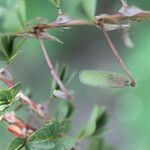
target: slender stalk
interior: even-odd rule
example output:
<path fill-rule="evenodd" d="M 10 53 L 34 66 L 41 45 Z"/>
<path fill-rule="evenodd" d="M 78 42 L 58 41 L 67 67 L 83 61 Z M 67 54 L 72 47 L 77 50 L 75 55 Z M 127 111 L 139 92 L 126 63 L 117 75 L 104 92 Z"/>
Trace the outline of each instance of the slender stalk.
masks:
<path fill-rule="evenodd" d="M 120 13 L 116 13 L 111 15 L 107 14 L 102 14 L 98 16 L 95 16 L 96 20 L 96 21 L 103 20 L 105 24 L 106 23 L 119 23 L 121 21 L 126 20 L 130 20 L 139 22 L 141 20 L 150 19 L 150 11 L 144 11 L 142 12 L 141 12 L 133 16 L 124 16 L 124 15 Z M 53 22 L 51 22 L 47 24 L 39 24 L 34 26 L 33 29 L 43 30 L 48 29 L 64 27 L 70 27 L 79 26 L 83 26 L 94 25 L 93 22 L 94 21 L 81 19 L 77 19 L 75 20 L 71 20 L 67 22 L 63 23 L 59 23 L 55 21 Z M 127 7 L 127 4 L 124 5 Z M 31 28 L 31 32 L 32 34 L 32 30 Z M 29 32 L 30 34 L 30 31 Z"/>
<path fill-rule="evenodd" d="M 72 97 L 69 92 L 65 87 L 60 78 L 55 70 L 53 66 L 50 58 L 49 57 L 44 44 L 43 40 L 39 39 L 40 44 L 41 48 L 42 51 L 46 61 L 51 74 L 59 86 L 63 93 L 64 92 L 65 93 L 67 98 L 69 99 L 67 100 L 71 100 L 72 98 Z"/>
<path fill-rule="evenodd" d="M 130 85 L 134 87 L 136 84 L 135 80 L 133 78 L 131 73 L 128 68 L 123 61 L 120 56 L 118 52 L 111 39 L 106 30 L 104 29 L 103 24 L 100 24 L 98 27 L 101 29 L 106 39 L 108 44 L 112 51 L 116 59 L 120 65 L 124 70 L 127 75 L 131 81 L 131 84 Z"/>
<path fill-rule="evenodd" d="M 25 96 L 21 91 L 20 94 L 19 92 L 17 96 L 21 98 L 23 103 L 24 103 L 29 106 L 31 110 L 35 112 L 42 120 L 47 121 L 48 119 L 47 115 L 46 114 L 42 108 L 42 105 L 40 104 L 38 104 L 32 101 L 29 97 Z"/>
<path fill-rule="evenodd" d="M 20 32 L 1 33 L 0 32 L 0 36 L 12 35 L 17 36 L 23 36 L 27 34 L 35 34 L 35 30 L 42 30 L 55 28 L 66 27 L 83 26 L 94 25 L 92 21 L 91 20 L 77 19 L 73 19 L 69 21 L 64 23 L 60 23 L 56 21 L 48 23 L 49 24 L 38 24 L 34 26 L 28 28 L 24 31 Z M 109 14 L 100 14 L 99 16 L 95 16 L 96 20 L 96 21 L 103 20 L 105 24 L 106 23 L 119 23 L 120 21 L 129 20 L 135 21 L 138 22 L 144 20 L 150 20 L 150 11 L 146 11 L 142 10 L 144 11 L 136 14 L 137 15 L 131 16 L 125 16 L 121 13 Z M 121 0 L 124 5 L 126 5 L 128 4 L 125 4 L 125 0 Z"/>
<path fill-rule="evenodd" d="M 19 97 L 21 101 L 21 103 L 22 103 L 30 107 L 30 109 L 36 113 L 41 119 L 46 120 L 48 119 L 45 114 L 43 110 L 41 109 L 42 105 L 40 104 L 36 104 L 38 103 L 33 102 L 33 100 L 32 100 L 23 94 L 24 93 L 20 91 L 17 95 L 17 97 Z M 14 85 L 13 82 L 10 81 L 1 75 L 0 76 L 0 80 L 4 83 L 10 88 Z"/>
<path fill-rule="evenodd" d="M 11 81 L 7 80 L 4 78 L 2 78 L 4 77 L 0 75 L 0 80 L 9 87 L 12 87 L 13 85 L 13 83 Z"/>

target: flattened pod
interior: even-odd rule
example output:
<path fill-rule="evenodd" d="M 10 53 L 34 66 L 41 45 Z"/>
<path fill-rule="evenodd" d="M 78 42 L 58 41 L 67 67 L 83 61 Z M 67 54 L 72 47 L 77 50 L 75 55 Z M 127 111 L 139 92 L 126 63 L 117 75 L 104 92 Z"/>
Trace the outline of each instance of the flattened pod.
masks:
<path fill-rule="evenodd" d="M 131 82 L 126 76 L 113 72 L 98 71 L 94 70 L 85 70 L 81 72 L 79 76 L 80 80 L 81 83 L 91 86 L 97 86 L 107 88 L 120 88 L 127 87 L 131 85 Z"/>

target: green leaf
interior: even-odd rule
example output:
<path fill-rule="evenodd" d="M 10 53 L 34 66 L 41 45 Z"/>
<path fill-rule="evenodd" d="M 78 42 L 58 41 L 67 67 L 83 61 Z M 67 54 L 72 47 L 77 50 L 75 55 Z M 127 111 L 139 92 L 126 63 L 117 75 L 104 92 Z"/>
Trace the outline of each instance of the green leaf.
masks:
<path fill-rule="evenodd" d="M 74 141 L 72 137 L 60 137 L 62 138 L 58 138 L 55 142 L 56 144 L 56 148 L 53 150 L 62 150 L 71 149 L 74 145 Z"/>
<path fill-rule="evenodd" d="M 5 54 L 0 50 L 0 60 L 4 61 L 8 59 L 7 58 Z"/>
<path fill-rule="evenodd" d="M 69 149 L 68 150 L 70 149 L 75 145 L 74 142 L 73 138 L 69 137 L 58 137 L 58 138 L 45 141 L 33 141 L 27 144 L 27 149 L 34 150 L 65 150 Z"/>
<path fill-rule="evenodd" d="M 58 101 L 58 103 L 56 107 L 55 116 L 57 119 L 70 118 L 72 116 L 74 109 L 74 107 L 72 103 L 68 101 Z"/>
<path fill-rule="evenodd" d="M 11 56 L 12 53 L 12 49 L 13 49 L 13 43 L 12 43 L 12 40 L 11 40 L 11 42 L 9 42 L 9 37 L 5 36 L 2 37 L 2 44 L 4 48 L 7 55 L 8 55 L 8 57 Z M 13 39 L 11 38 L 11 39 Z"/>
<path fill-rule="evenodd" d="M 55 7 L 59 9 L 60 7 L 61 0 L 49 0 Z"/>
<path fill-rule="evenodd" d="M 57 64 L 55 68 L 55 69 L 58 73 L 60 78 L 64 85 L 68 84 L 73 78 L 74 77 L 74 73 L 70 74 L 68 72 L 68 67 L 67 65 L 63 65 L 59 67 L 59 64 Z M 65 93 L 61 91 L 60 87 L 59 86 L 55 80 L 53 78 L 52 82 L 51 89 L 52 96 L 51 94 L 52 98 L 54 96 L 58 98 L 66 99 L 67 98 Z"/>
<path fill-rule="evenodd" d="M 14 138 L 9 145 L 9 148 L 7 149 L 12 150 L 20 150 L 24 147 L 25 141 L 25 139 L 19 138 Z"/>
<path fill-rule="evenodd" d="M 88 150 L 104 150 L 104 140 L 100 137 L 96 136 L 98 137 L 93 137 L 90 141 L 90 143 L 88 147 Z"/>
<path fill-rule="evenodd" d="M 25 1 L 23 0 L 6 0 L 4 7 L 5 11 L 3 14 L 3 18 L 2 27 L 7 30 L 18 30 L 24 28 L 26 24 L 26 10 Z"/>
<path fill-rule="evenodd" d="M 55 148 L 55 143 L 53 142 L 48 141 L 50 140 L 41 141 L 43 140 L 39 141 L 34 141 L 30 142 L 26 145 L 26 149 L 29 150 L 42 150 L 40 149 L 45 150 L 49 150 Z"/>
<path fill-rule="evenodd" d="M 13 99 L 18 93 L 21 89 L 22 87 L 22 85 L 20 81 L 19 83 L 16 84 L 11 88 L 10 89 L 11 92 L 12 94 Z"/>
<path fill-rule="evenodd" d="M 31 141 L 47 140 L 49 139 L 58 137 L 60 134 L 68 132 L 68 130 L 70 130 L 71 123 L 70 120 L 65 120 L 61 122 L 62 123 L 56 121 L 50 122 L 46 124 L 41 128 L 35 132 L 30 136 L 28 140 Z"/>
<path fill-rule="evenodd" d="M 121 88 L 130 86 L 130 80 L 125 76 L 117 73 L 111 72 L 98 71 L 92 70 L 85 70 L 81 72 L 79 78 L 80 78 L 80 82 L 87 85 L 92 86 L 96 86 L 108 88 Z"/>
<path fill-rule="evenodd" d="M 14 42 L 16 37 L 14 36 L 3 36 L 1 40 L 4 50 L 3 55 L 4 53 L 6 57 L 4 58 L 7 59 L 9 61 L 14 55 L 13 51 L 14 49 Z"/>
<path fill-rule="evenodd" d="M 68 70 L 68 66 L 67 65 L 63 65 L 65 66 L 62 66 L 60 74 L 60 78 L 62 82 L 63 80 L 65 82 Z"/>
<path fill-rule="evenodd" d="M 107 123 L 108 118 L 105 109 L 97 106 L 95 106 L 93 110 L 90 118 L 87 123 L 85 127 L 81 132 L 78 137 L 81 138 L 86 138 L 92 136 L 98 135 L 102 133 L 102 132 L 105 128 L 105 126 Z"/>
<path fill-rule="evenodd" d="M 70 120 L 65 120 L 61 122 L 55 121 L 46 123 L 44 126 L 36 131 L 28 138 L 26 147 L 30 150 L 63 150 L 70 149 L 74 146 L 74 142 L 73 138 L 65 136 L 65 133 L 69 131 L 70 129 L 71 124 Z"/>
<path fill-rule="evenodd" d="M 81 1 L 81 5 L 83 9 L 83 10 L 87 16 L 88 18 L 93 19 L 95 15 L 96 12 L 97 0 L 83 0 Z"/>
<path fill-rule="evenodd" d="M 25 39 L 18 38 L 15 36 L 2 36 L 1 39 L 2 49 L 0 51 L 0 59 L 4 61 L 7 61 L 8 63 L 12 61 L 13 58 L 17 56 L 19 52 L 18 50 L 19 50 L 21 45 L 25 42 Z"/>
<path fill-rule="evenodd" d="M 17 13 L 18 19 L 23 29 L 24 27 L 25 29 L 26 23 L 26 9 L 25 0 L 17 0 L 17 7 L 16 11 Z"/>
<path fill-rule="evenodd" d="M 101 137 L 99 136 L 95 136 L 91 138 L 90 141 L 90 142 L 88 146 L 88 150 L 115 150 L 110 144 L 106 144 L 105 140 Z"/>
<path fill-rule="evenodd" d="M 45 140 L 49 140 L 51 138 L 55 138 L 62 132 L 61 125 L 59 122 L 49 122 L 51 123 L 47 124 L 43 127 L 39 129 L 35 132 L 29 137 L 29 141 L 36 141 Z"/>
<path fill-rule="evenodd" d="M 97 117 L 96 124 L 96 128 L 94 134 L 93 132 L 94 137 L 96 135 L 102 134 L 101 133 L 106 130 L 105 127 L 108 121 L 108 114 L 107 113 L 103 108 L 100 113 L 99 111 L 99 116 Z"/>
<path fill-rule="evenodd" d="M 65 133 L 69 132 L 71 128 L 71 123 L 70 119 L 64 119 L 61 123 L 62 132 Z"/>
<path fill-rule="evenodd" d="M 0 111 L 3 111 L 11 105 L 15 100 L 15 98 L 18 92 L 21 90 L 22 86 L 20 82 L 18 83 L 11 88 L 10 89 L 2 90 L 0 92 Z"/>
<path fill-rule="evenodd" d="M 64 66 L 59 67 L 59 63 L 56 67 L 56 70 L 58 70 L 58 73 L 60 78 L 63 83 L 67 82 L 66 81 L 67 76 L 66 78 L 67 75 L 68 67 L 67 65 L 62 65 Z M 58 84 L 57 84 L 55 80 L 54 80 L 52 84 L 53 84 L 53 90 L 59 90 L 60 89 Z"/>

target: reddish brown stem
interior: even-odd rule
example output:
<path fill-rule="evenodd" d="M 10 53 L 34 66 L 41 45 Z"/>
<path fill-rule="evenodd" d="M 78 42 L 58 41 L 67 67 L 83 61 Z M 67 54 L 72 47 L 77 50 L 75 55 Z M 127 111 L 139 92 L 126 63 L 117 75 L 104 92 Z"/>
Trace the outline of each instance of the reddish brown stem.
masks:
<path fill-rule="evenodd" d="M 123 61 L 120 56 L 118 52 L 111 39 L 104 27 L 103 24 L 104 26 L 103 22 L 99 22 L 98 29 L 99 27 L 102 31 L 108 43 L 108 44 L 112 51 L 116 59 L 120 65 L 124 70 L 127 75 L 131 81 L 130 85 L 133 87 L 137 84 L 136 83 L 133 78 L 131 74 L 131 73 L 128 68 Z"/>
<path fill-rule="evenodd" d="M 0 80 L 9 87 L 12 87 L 13 85 L 13 83 L 11 81 L 7 80 L 2 76 L 0 74 Z"/>
<path fill-rule="evenodd" d="M 33 112 L 34 111 L 42 120 L 43 118 L 46 122 L 48 119 L 46 114 L 42 109 L 42 105 L 40 104 L 36 104 L 38 103 L 32 102 L 34 101 L 29 98 L 30 97 L 25 96 L 21 91 L 18 95 L 22 100 L 22 102 L 29 106 Z"/>
<path fill-rule="evenodd" d="M 101 19 L 105 22 L 103 23 L 117 23 L 121 21 L 129 19 L 133 21 L 139 21 L 147 19 L 150 19 L 150 11 L 144 11 L 142 12 L 141 12 L 133 16 L 125 16 L 121 13 L 117 13 L 110 15 L 102 15 L 104 14 L 97 16 L 95 16 L 97 22 L 98 21 Z M 71 27 L 78 26 L 93 25 L 93 21 L 89 20 L 79 19 L 75 19 L 77 20 L 71 20 L 67 22 L 63 23 L 54 22 L 56 21 L 46 24 L 39 24 L 34 26 L 34 29 L 38 29 L 40 30 L 56 28 L 63 27 Z"/>
<path fill-rule="evenodd" d="M 32 100 L 26 96 L 20 91 L 17 95 L 19 97 L 20 97 L 22 103 L 28 105 L 31 109 L 32 110 L 41 118 L 45 120 L 47 120 L 48 119 L 44 112 L 41 108 L 41 104 L 36 104 L 38 103 L 33 102 L 33 100 Z M 10 81 L 1 75 L 0 76 L 0 80 L 4 83 L 10 88 L 14 85 L 12 81 Z"/>
<path fill-rule="evenodd" d="M 65 87 L 60 78 L 55 70 L 53 66 L 50 58 L 49 57 L 44 44 L 43 40 L 39 39 L 40 44 L 41 48 L 42 51 L 46 61 L 51 74 L 59 86 L 63 93 L 64 92 L 65 93 L 67 98 L 68 98 L 68 100 L 72 99 L 72 97 L 69 92 Z"/>
<path fill-rule="evenodd" d="M 48 23 L 49 24 L 38 24 L 30 28 L 29 28 L 22 32 L 13 32 L 4 34 L 0 34 L 2 36 L 7 35 L 24 36 L 24 34 L 34 34 L 35 32 L 35 30 L 42 30 L 55 28 L 66 27 L 83 26 L 91 25 L 95 25 L 92 20 L 76 19 L 72 19 L 68 21 L 63 23 L 60 23 L 56 21 Z M 110 14 L 102 14 L 98 16 L 95 16 L 96 21 L 103 20 L 105 24 L 106 23 L 110 23 L 108 24 L 114 23 L 118 23 L 124 20 L 130 20 L 138 22 L 146 19 L 150 20 L 150 11 L 143 11 L 138 13 L 133 16 L 125 16 L 124 14 L 120 13 L 117 12 L 117 13 L 109 15 Z"/>

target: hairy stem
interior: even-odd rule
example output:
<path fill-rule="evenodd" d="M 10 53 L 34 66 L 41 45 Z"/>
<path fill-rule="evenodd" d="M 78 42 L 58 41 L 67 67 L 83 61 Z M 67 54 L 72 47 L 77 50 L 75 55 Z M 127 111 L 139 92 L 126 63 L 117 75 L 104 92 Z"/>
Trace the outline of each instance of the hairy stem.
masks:
<path fill-rule="evenodd" d="M 72 99 L 72 97 L 69 92 L 65 87 L 60 78 L 55 70 L 49 57 L 44 44 L 43 40 L 39 39 L 40 44 L 41 48 L 42 51 L 46 61 L 51 74 L 59 86 L 61 90 L 65 93 L 67 98 L 68 98 L 68 100 Z"/>

